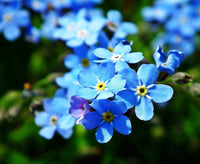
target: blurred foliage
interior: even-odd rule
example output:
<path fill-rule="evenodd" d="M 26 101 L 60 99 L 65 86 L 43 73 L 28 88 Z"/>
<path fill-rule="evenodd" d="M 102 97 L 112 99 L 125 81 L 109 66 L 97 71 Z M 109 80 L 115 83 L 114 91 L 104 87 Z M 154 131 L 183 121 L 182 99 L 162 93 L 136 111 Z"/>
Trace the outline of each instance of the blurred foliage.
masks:
<path fill-rule="evenodd" d="M 28 43 L 21 38 L 14 42 L 10 42 L 6 41 L 1 33 L 0 38 L 0 54 L 1 58 L 0 63 L 0 136 L 0 163 L 13 164 L 46 164 L 75 163 L 84 163 L 109 164 L 113 163 L 117 164 L 136 163 L 191 163 L 200 159 L 199 153 L 200 151 L 200 99 L 191 93 L 190 89 L 194 82 L 200 82 L 200 67 L 199 63 L 200 59 L 200 48 L 189 58 L 183 62 L 177 71 L 187 72 L 192 78 L 193 82 L 181 85 L 175 84 L 171 78 L 168 82 L 173 86 L 175 93 L 173 99 L 168 103 L 155 106 L 155 115 L 153 119 L 147 122 L 138 120 L 134 115 L 131 119 L 132 121 L 133 131 L 130 135 L 126 136 L 121 135 L 116 132 L 110 142 L 106 144 L 98 144 L 95 139 L 94 131 L 86 131 L 82 126 L 75 126 L 73 135 L 69 140 L 65 140 L 58 135 L 49 141 L 44 139 L 38 135 L 39 128 L 34 124 L 33 109 L 33 105 L 31 109 L 29 104 L 40 104 L 45 96 L 52 97 L 57 87 L 53 79 L 67 71 L 63 63 L 63 57 L 71 51 L 66 48 L 64 43 L 58 42 L 51 42 L 45 39 L 36 44 Z M 104 0 L 103 4 L 99 5 L 105 12 L 111 9 L 117 9 L 121 11 L 123 16 L 123 20 L 132 21 L 137 24 L 139 30 L 139 34 L 133 36 L 129 36 L 127 40 L 133 40 L 133 51 L 142 51 L 145 57 L 151 62 L 153 62 L 152 55 L 154 51 L 151 47 L 151 42 L 156 34 L 150 31 L 148 25 L 144 23 L 140 13 L 143 6 L 150 6 L 154 1 L 126 0 L 112 0 L 108 1 Z M 30 89 L 23 86 L 26 82 L 30 83 Z M 39 24 L 37 20 L 34 20 L 35 24 Z"/>

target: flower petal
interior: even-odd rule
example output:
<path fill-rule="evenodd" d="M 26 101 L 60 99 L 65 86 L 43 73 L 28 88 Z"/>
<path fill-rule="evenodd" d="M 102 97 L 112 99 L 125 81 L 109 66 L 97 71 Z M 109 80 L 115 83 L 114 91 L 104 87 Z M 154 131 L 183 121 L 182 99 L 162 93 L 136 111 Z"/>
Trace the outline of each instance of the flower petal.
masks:
<path fill-rule="evenodd" d="M 106 99 L 114 96 L 114 95 L 111 91 L 107 90 L 102 90 L 104 91 L 100 91 L 100 92 L 96 98 L 97 100 L 102 99 Z"/>
<path fill-rule="evenodd" d="M 124 55 L 123 58 L 124 59 L 129 63 L 137 63 L 143 59 L 144 58 L 142 53 L 140 52 L 132 52 L 134 53 L 129 53 Z"/>
<path fill-rule="evenodd" d="M 107 99 L 103 99 L 99 100 L 95 100 L 89 105 L 94 109 L 99 113 L 102 114 L 108 111 L 109 107 L 109 102 L 111 102 Z"/>
<path fill-rule="evenodd" d="M 138 77 L 144 85 L 149 86 L 147 85 L 153 84 L 155 83 L 158 77 L 158 71 L 156 67 L 154 66 L 156 65 L 150 64 L 142 64 L 139 68 L 137 73 L 138 75 Z"/>
<path fill-rule="evenodd" d="M 114 50 L 114 54 L 120 54 L 118 55 L 129 53 L 131 50 L 131 46 L 129 44 L 125 45 L 121 42 L 115 46 Z"/>
<path fill-rule="evenodd" d="M 64 63 L 67 68 L 71 69 L 75 67 L 78 67 L 76 66 L 80 64 L 80 60 L 79 59 L 76 55 L 72 54 L 68 55 L 67 55 L 64 60 Z"/>
<path fill-rule="evenodd" d="M 159 103 L 163 103 L 171 99 L 173 94 L 173 90 L 170 86 L 162 84 L 157 84 L 155 85 L 149 89 L 148 90 L 148 95 L 152 98 L 154 102 Z"/>
<path fill-rule="evenodd" d="M 115 129 L 117 131 L 122 134 L 127 135 L 131 133 L 131 123 L 128 117 L 122 115 L 121 117 L 116 117 L 113 122 L 113 126 Z"/>
<path fill-rule="evenodd" d="M 111 101 L 110 104 L 110 112 L 114 114 L 116 116 L 120 116 L 127 111 L 127 107 L 126 107 L 125 103 L 119 101 L 113 100 L 115 101 Z"/>
<path fill-rule="evenodd" d="M 94 53 L 94 55 L 100 58 L 111 58 L 112 57 L 112 53 L 107 49 L 103 48 L 98 48 L 96 49 L 95 49 L 93 53 Z"/>
<path fill-rule="evenodd" d="M 19 28 L 19 27 L 12 23 L 13 24 L 9 24 L 4 27 L 3 30 L 4 35 L 7 40 L 12 41 L 13 41 L 20 37 L 21 33 L 20 29 Z"/>
<path fill-rule="evenodd" d="M 128 90 L 124 90 L 120 92 L 115 96 L 115 98 L 116 100 L 121 101 L 125 103 L 128 109 L 132 108 L 136 103 L 137 101 L 137 97 L 134 91 Z"/>
<path fill-rule="evenodd" d="M 45 112 L 39 112 L 35 117 L 35 121 L 36 125 L 40 126 L 44 126 L 48 124 L 50 120 L 50 119 L 49 115 Z"/>
<path fill-rule="evenodd" d="M 40 135 L 46 139 L 52 139 L 54 135 L 56 130 L 56 126 L 50 125 L 48 126 L 46 126 L 42 128 L 39 132 Z"/>
<path fill-rule="evenodd" d="M 127 80 L 123 79 L 122 75 L 118 74 L 116 75 L 110 80 L 106 86 L 106 87 L 114 93 L 116 94 L 117 93 L 123 89 L 125 87 L 126 81 Z"/>
<path fill-rule="evenodd" d="M 85 129 L 90 130 L 95 128 L 100 125 L 103 121 L 102 115 L 101 115 L 96 112 L 90 112 L 86 114 L 82 120 L 82 123 L 85 128 Z"/>
<path fill-rule="evenodd" d="M 124 31 L 128 34 L 136 34 L 138 31 L 137 27 L 134 23 L 128 22 L 123 22 L 122 24 L 121 22 L 120 28 L 124 30 L 122 31 Z"/>
<path fill-rule="evenodd" d="M 81 85 L 85 87 L 89 87 L 96 86 L 96 85 L 98 82 L 96 77 L 94 73 L 89 70 L 83 69 L 85 70 L 80 71 L 78 75 L 78 80 Z"/>
<path fill-rule="evenodd" d="M 65 130 L 61 129 L 58 128 L 57 130 L 60 135 L 65 139 L 66 139 L 70 138 L 73 132 L 73 129 L 72 128 L 68 129 Z"/>
<path fill-rule="evenodd" d="M 82 88 L 77 91 L 77 96 L 84 98 L 89 100 L 95 98 L 97 94 L 97 90 L 89 88 Z"/>
<path fill-rule="evenodd" d="M 154 109 L 153 104 L 151 100 L 145 97 L 140 97 L 140 99 L 138 103 L 135 108 L 135 112 L 137 117 L 141 120 L 142 120 L 146 121 L 151 119 L 152 118 L 154 113 L 153 112 Z"/>
<path fill-rule="evenodd" d="M 70 115 L 69 114 L 65 114 L 65 115 L 59 118 L 58 123 L 58 128 L 61 129 L 65 130 L 68 129 L 72 128 L 75 124 L 75 118 L 74 118 Z"/>
<path fill-rule="evenodd" d="M 110 123 L 105 122 L 105 123 L 100 126 L 97 130 L 96 135 L 95 133 L 96 137 L 96 140 L 100 143 L 105 143 L 109 141 L 110 141 L 111 137 L 112 139 L 113 132 L 113 128 Z"/>

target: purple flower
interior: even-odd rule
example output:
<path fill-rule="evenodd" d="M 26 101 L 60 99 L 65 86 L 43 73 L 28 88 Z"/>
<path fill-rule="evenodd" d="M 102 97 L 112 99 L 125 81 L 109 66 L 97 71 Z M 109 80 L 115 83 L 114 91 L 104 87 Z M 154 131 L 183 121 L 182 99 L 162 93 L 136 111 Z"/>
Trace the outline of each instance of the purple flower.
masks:
<path fill-rule="evenodd" d="M 81 123 L 83 118 L 85 115 L 86 114 L 89 112 L 90 112 L 90 110 L 89 103 L 84 99 L 77 96 L 72 96 L 71 99 L 70 104 L 71 106 L 69 110 L 69 114 L 76 119 L 77 119 L 76 122 L 76 124 L 80 124 Z"/>

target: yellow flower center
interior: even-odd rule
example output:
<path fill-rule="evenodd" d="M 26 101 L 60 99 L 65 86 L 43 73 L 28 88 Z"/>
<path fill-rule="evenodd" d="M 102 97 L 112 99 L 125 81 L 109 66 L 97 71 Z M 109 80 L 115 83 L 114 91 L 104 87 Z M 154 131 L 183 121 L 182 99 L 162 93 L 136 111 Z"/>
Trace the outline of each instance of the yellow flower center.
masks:
<path fill-rule="evenodd" d="M 107 49 L 111 52 L 115 51 L 114 50 L 113 47 L 108 47 Z"/>
<path fill-rule="evenodd" d="M 87 58 L 83 58 L 81 62 L 82 66 L 84 67 L 88 67 L 90 64 L 89 60 Z"/>
<path fill-rule="evenodd" d="M 138 86 L 136 92 L 139 96 L 146 96 L 148 92 L 148 89 L 144 86 Z"/>
<path fill-rule="evenodd" d="M 52 116 L 50 119 L 50 123 L 54 125 L 56 125 L 58 121 L 58 120 L 57 116 Z"/>
<path fill-rule="evenodd" d="M 8 13 L 4 14 L 3 18 L 5 22 L 10 22 L 12 19 L 12 14 Z"/>
<path fill-rule="evenodd" d="M 98 91 L 101 91 L 105 89 L 106 87 L 105 83 L 101 82 L 96 85 L 98 86 L 96 86 Z"/>
<path fill-rule="evenodd" d="M 110 112 L 105 112 L 105 114 L 104 112 L 102 116 L 104 121 L 108 122 L 112 122 L 114 119 L 114 115 Z"/>

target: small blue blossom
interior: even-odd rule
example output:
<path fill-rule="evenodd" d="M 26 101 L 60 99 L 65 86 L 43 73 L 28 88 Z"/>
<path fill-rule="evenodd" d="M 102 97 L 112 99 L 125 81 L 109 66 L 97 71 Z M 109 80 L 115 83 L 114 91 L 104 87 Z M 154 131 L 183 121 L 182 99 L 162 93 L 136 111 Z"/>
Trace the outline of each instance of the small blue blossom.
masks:
<path fill-rule="evenodd" d="M 139 67 L 137 74 L 134 70 L 130 69 L 125 69 L 120 72 L 126 80 L 127 81 L 126 86 L 127 90 L 124 90 L 120 92 L 116 95 L 116 99 L 125 103 L 126 103 L 128 109 L 135 105 L 135 111 L 136 115 L 139 119 L 144 120 L 146 121 L 151 119 L 152 118 L 154 113 L 154 109 L 152 101 L 156 103 L 163 103 L 171 99 L 173 94 L 173 89 L 169 86 L 162 84 L 153 84 L 157 81 L 158 75 L 158 71 L 156 67 L 154 65 L 150 64 L 144 64 Z"/>
<path fill-rule="evenodd" d="M 82 121 L 83 125 L 84 125 L 85 129 L 91 130 L 92 129 L 97 128 L 96 135 L 96 140 L 100 143 L 104 143 L 109 142 L 113 135 L 113 128 L 118 132 L 124 135 L 127 135 L 131 133 L 131 123 L 128 117 L 127 117 L 123 115 L 127 110 L 126 105 L 122 102 L 113 101 L 105 100 L 95 100 L 95 102 L 94 100 L 90 106 L 96 111 L 94 111 L 90 112 L 85 115 Z"/>
<path fill-rule="evenodd" d="M 21 34 L 20 27 L 27 27 L 30 23 L 29 12 L 27 11 L 26 10 L 13 8 L 8 6 L 0 9 L 0 32 L 3 32 L 4 35 L 7 40 L 12 41 L 13 41 L 20 37 Z"/>
<path fill-rule="evenodd" d="M 26 36 L 25 34 L 25 39 L 30 42 L 35 43 L 39 42 L 41 37 L 40 30 L 32 26 L 28 26 L 30 27 L 27 27 Z"/>
<path fill-rule="evenodd" d="M 125 37 L 129 34 L 135 34 L 139 31 L 138 30 L 135 24 L 130 22 L 122 22 L 122 17 L 120 12 L 116 10 L 110 10 L 109 12 L 108 10 L 107 17 L 107 26 L 110 31 L 114 32 L 114 36 L 113 37 L 121 39 L 125 39 Z"/>
<path fill-rule="evenodd" d="M 97 57 L 102 58 L 104 59 L 102 60 L 97 60 L 97 62 L 106 62 L 110 61 L 114 63 L 115 63 L 116 72 L 117 71 L 119 71 L 125 68 L 129 68 L 128 64 L 126 63 L 132 63 L 130 64 L 137 63 L 143 59 L 143 56 L 141 52 L 134 52 L 130 53 L 131 49 L 131 45 L 129 44 L 124 44 L 124 41 L 121 41 L 120 43 L 115 46 L 113 52 L 110 51 L 110 50 L 103 48 L 99 48 L 95 49 L 94 53 Z"/>
<path fill-rule="evenodd" d="M 42 127 L 42 128 L 39 132 L 39 134 L 43 137 L 47 139 L 52 139 L 56 131 L 64 138 L 66 139 L 70 137 L 72 135 L 73 129 L 72 129 L 75 123 L 75 119 L 70 115 L 68 114 L 69 106 L 69 101 L 65 98 L 59 97 L 55 97 L 52 99 L 48 99 L 50 98 L 45 99 L 43 103 L 44 109 L 45 111 L 37 113 L 35 117 L 35 122 L 37 125 Z"/>
<path fill-rule="evenodd" d="M 91 70 L 87 70 L 85 69 L 81 71 L 80 72 L 78 75 L 78 80 L 82 88 L 78 90 L 77 95 L 80 97 L 91 100 L 92 99 L 96 98 L 97 99 L 106 99 L 112 97 L 117 93 L 123 89 L 125 85 L 126 82 L 119 73 L 115 75 L 115 68 L 113 63 L 109 62 L 106 63 L 102 63 L 95 68 L 95 67 Z"/>
<path fill-rule="evenodd" d="M 172 73 L 173 75 L 174 71 L 180 64 L 183 59 L 184 55 L 182 52 L 176 50 L 172 50 L 168 52 L 168 58 L 164 52 L 161 48 L 162 47 L 158 47 L 155 52 L 153 56 L 156 63 L 156 67 L 158 68 L 158 71 L 162 72 L 166 72 L 171 75 Z"/>

